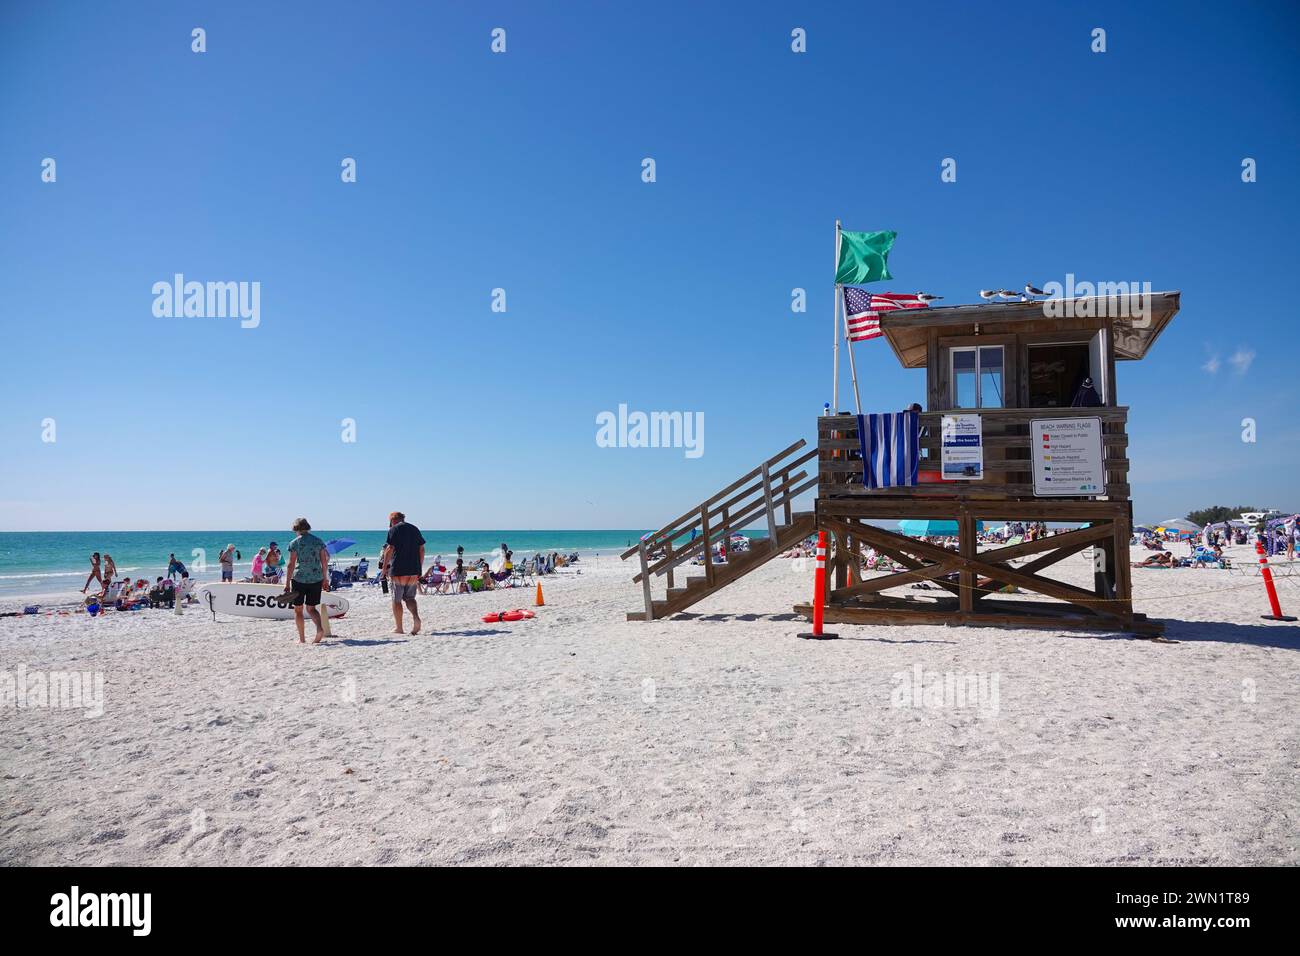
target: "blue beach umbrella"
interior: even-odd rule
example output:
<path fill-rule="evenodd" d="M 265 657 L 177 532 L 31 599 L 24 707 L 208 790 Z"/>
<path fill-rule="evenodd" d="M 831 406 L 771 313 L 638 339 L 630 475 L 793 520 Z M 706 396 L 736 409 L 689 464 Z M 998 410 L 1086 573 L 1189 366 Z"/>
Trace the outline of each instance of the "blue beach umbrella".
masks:
<path fill-rule="evenodd" d="M 906 519 L 898 522 L 899 529 L 906 535 L 915 537 L 938 536 L 958 536 L 958 523 L 954 520 Z M 976 522 L 976 531 L 983 531 L 983 522 Z"/>
<path fill-rule="evenodd" d="M 340 538 L 338 539 L 333 539 L 326 543 L 326 549 L 330 555 L 336 555 L 340 552 L 357 544 L 354 539 Z"/>

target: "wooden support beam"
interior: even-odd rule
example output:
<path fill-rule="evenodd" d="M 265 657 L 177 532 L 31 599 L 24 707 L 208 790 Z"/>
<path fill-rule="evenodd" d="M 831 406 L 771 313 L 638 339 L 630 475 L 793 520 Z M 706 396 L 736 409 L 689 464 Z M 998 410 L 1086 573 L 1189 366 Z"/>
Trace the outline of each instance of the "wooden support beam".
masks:
<path fill-rule="evenodd" d="M 1074 541 L 1066 546 L 1045 555 L 1016 569 L 1023 573 L 1035 573 L 1077 553 L 1090 545 L 1090 541 Z M 994 591 L 1006 586 L 1007 582 L 992 578 L 980 578 L 977 582 L 977 588 L 987 591 Z M 1064 539 L 1065 535 L 1056 536 Z"/>
<path fill-rule="evenodd" d="M 763 498 L 771 548 L 776 548 L 778 536 L 776 514 L 772 492 L 772 486 L 768 466 L 764 463 L 762 470 Z"/>
<path fill-rule="evenodd" d="M 653 620 L 654 614 L 653 602 L 649 575 L 646 573 L 647 565 L 647 552 L 646 545 L 643 540 L 639 545 L 640 557 L 640 563 L 642 571 L 643 594 L 645 611 L 645 621 Z"/>
<path fill-rule="evenodd" d="M 918 486 L 918 495 L 910 498 L 860 497 L 820 497 L 819 512 L 837 518 L 895 519 L 904 518 L 955 518 L 959 504 L 963 504 L 977 521 L 1002 520 L 1072 522 L 1089 522 L 1104 519 L 1113 519 L 1127 514 L 1129 503 L 1125 501 L 1040 499 L 1031 501 L 965 501 L 925 498 L 920 491 L 924 486 Z"/>
<path fill-rule="evenodd" d="M 703 546 L 703 554 L 705 565 L 705 575 L 708 586 L 713 587 L 715 574 L 710 543 L 709 512 L 707 503 L 700 506 L 701 524 L 702 530 L 701 535 Z"/>
<path fill-rule="evenodd" d="M 953 609 L 936 608 L 856 607 L 830 606 L 824 609 L 825 622 L 904 626 L 913 625 L 989 626 L 1023 629 L 1110 631 L 1127 632 L 1147 636 L 1159 636 L 1164 630 L 1162 623 L 1135 617 L 1127 622 L 1112 618 L 1081 615 L 1039 615 L 1019 613 L 1006 602 L 996 611 L 982 610 L 971 612 L 963 612 Z M 811 617 L 811 605 L 794 605 L 794 613 Z"/>
<path fill-rule="evenodd" d="M 980 556 L 987 560 L 1004 561 L 1043 551 L 1052 550 L 1072 546 L 1077 543 L 1082 547 L 1108 537 L 1112 533 L 1109 527 L 1102 525 L 1042 537 L 1033 541 L 986 550 Z"/>
<path fill-rule="evenodd" d="M 857 533 L 874 546 L 878 541 L 889 547 L 892 539 L 899 542 L 898 547 L 905 547 L 918 557 L 935 562 L 950 562 L 959 571 L 985 575 L 991 579 L 1015 585 L 1029 591 L 1075 604 L 1091 613 L 1108 616 L 1122 616 L 1122 610 L 1109 608 L 1105 602 L 1100 602 L 1092 592 L 1067 584 L 1013 569 L 1006 565 L 997 564 L 960 554 L 923 541 L 904 538 L 899 534 L 864 525 L 857 528 Z"/>
<path fill-rule="evenodd" d="M 954 570 L 950 563 L 937 563 L 858 582 L 843 588 L 836 588 L 831 595 L 832 602 L 841 602 L 849 598 L 872 595 L 891 588 L 916 582 L 929 580 L 946 575 Z"/>
<path fill-rule="evenodd" d="M 821 519 L 821 526 L 831 528 L 848 533 L 856 528 L 859 536 L 879 552 L 887 556 L 907 568 L 915 570 L 930 566 L 926 562 L 913 557 L 909 552 L 913 539 L 869 526 L 857 525 L 846 522 L 838 522 L 833 519 Z M 939 586 L 955 594 L 959 594 L 959 585 L 953 582 L 936 581 Z"/>
<path fill-rule="evenodd" d="M 978 549 L 976 534 L 976 523 L 967 509 L 962 508 L 958 518 L 959 542 L 959 553 L 965 558 L 974 558 Z M 976 599 L 975 576 L 970 570 L 963 570 L 959 577 L 961 588 L 959 595 L 959 607 L 962 612 L 972 611 Z"/>

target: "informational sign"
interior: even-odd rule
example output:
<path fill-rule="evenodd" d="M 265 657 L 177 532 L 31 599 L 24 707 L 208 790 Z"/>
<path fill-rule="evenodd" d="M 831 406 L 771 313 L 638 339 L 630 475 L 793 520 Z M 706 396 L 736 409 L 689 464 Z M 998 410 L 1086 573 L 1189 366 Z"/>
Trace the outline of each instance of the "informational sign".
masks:
<path fill-rule="evenodd" d="M 982 424 L 980 415 L 943 415 L 941 423 L 941 467 L 943 480 L 978 480 L 984 478 L 983 467 Z"/>
<path fill-rule="evenodd" d="M 1034 490 L 1035 496 L 1101 495 L 1105 490 L 1105 476 L 1103 467 L 1101 419 L 1093 418 L 1038 419 L 1030 421 Z"/>

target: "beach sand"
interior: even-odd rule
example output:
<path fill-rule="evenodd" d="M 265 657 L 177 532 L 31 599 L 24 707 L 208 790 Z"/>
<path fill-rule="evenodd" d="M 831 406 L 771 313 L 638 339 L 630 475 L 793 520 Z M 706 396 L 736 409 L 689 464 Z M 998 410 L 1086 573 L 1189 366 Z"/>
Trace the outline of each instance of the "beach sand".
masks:
<path fill-rule="evenodd" d="M 0 619 L 0 670 L 98 672 L 104 679 L 103 713 L 6 705 L 0 715 L 0 863 L 9 864 L 1109 864 L 1297 864 L 1297 746 L 1300 627 L 1260 620 L 1268 608 L 1261 579 L 1221 570 L 1134 570 L 1136 608 L 1167 622 L 1168 645 L 1116 635 L 969 628 L 836 626 L 839 642 L 801 642 L 791 607 L 811 595 L 812 563 L 778 559 L 672 621 L 624 622 L 641 604 L 630 566 L 605 557 L 600 566 L 544 581 L 546 604 L 531 622 L 485 625 L 481 614 L 532 603 L 532 590 L 420 598 L 426 632 L 415 638 L 392 635 L 388 600 L 376 589 L 351 588 L 352 610 L 323 647 L 298 646 L 291 623 L 211 616 L 200 610 Z M 983 681 L 983 705 L 894 706 L 917 670 Z M 1061 579 L 1089 585 L 1092 565 L 1080 554 L 1061 565 Z M 1300 613 L 1300 576 L 1278 582 L 1285 611 Z"/>

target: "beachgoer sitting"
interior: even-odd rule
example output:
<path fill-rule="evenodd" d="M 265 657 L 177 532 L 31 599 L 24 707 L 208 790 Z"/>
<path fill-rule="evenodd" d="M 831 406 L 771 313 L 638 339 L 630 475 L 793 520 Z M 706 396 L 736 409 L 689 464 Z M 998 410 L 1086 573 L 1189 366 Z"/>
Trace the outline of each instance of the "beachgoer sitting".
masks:
<path fill-rule="evenodd" d="M 263 576 L 266 583 L 280 583 L 280 571 L 282 560 L 282 554 L 275 541 L 269 543 L 263 565 Z"/>
<path fill-rule="evenodd" d="M 171 582 L 159 575 L 154 585 L 148 592 L 149 606 L 155 608 L 166 606 L 173 609 L 175 601 L 175 590 Z"/>
<path fill-rule="evenodd" d="M 426 590 L 431 590 L 435 593 L 446 593 L 451 583 L 451 577 L 442 567 L 435 565 L 429 568 L 421 578 L 421 584 Z"/>
<path fill-rule="evenodd" d="M 453 590 L 458 593 L 469 591 L 470 589 L 467 582 L 467 570 L 464 565 L 463 559 L 458 557 L 455 565 L 450 573 L 449 590 Z"/>

